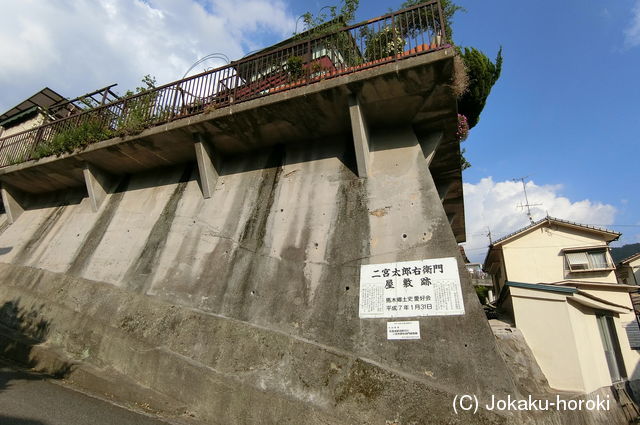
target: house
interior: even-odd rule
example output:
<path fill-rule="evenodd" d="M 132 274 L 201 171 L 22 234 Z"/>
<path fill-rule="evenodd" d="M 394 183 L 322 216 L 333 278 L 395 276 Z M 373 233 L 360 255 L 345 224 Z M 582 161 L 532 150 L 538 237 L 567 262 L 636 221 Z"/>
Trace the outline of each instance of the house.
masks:
<path fill-rule="evenodd" d="M 619 283 L 638 287 L 640 284 L 640 252 L 635 254 L 621 260 L 616 266 L 616 273 Z M 636 288 L 636 290 L 630 293 L 633 306 L 637 317 L 640 318 L 640 288 Z"/>
<path fill-rule="evenodd" d="M 51 122 L 63 120 L 86 109 L 118 99 L 117 95 L 111 90 L 116 84 L 111 85 L 69 100 L 48 87 L 44 88 L 0 115 L 0 164 L 15 164 L 28 159 L 33 144 L 44 135 L 51 135 L 50 131 L 38 130 L 42 126 Z"/>
<path fill-rule="evenodd" d="M 637 253 L 622 260 L 616 265 L 619 282 L 624 284 L 633 285 L 640 285 L 640 252 Z"/>
<path fill-rule="evenodd" d="M 7 137 L 36 127 L 48 120 L 49 114 L 48 109 L 52 106 L 67 99 L 47 87 L 46 87 L 0 115 L 0 137 Z"/>
<path fill-rule="evenodd" d="M 523 334 L 550 386 L 555 389 L 585 393 L 590 393 L 602 387 L 629 380 L 634 389 L 640 376 L 640 355 L 638 351 L 638 326 L 629 294 L 636 287 L 617 283 L 615 271 L 608 244 L 618 239 L 619 233 L 550 217 L 546 217 L 496 241 L 490 246 L 483 268 L 492 275 L 498 299 L 496 303 L 499 311 L 509 318 Z"/>

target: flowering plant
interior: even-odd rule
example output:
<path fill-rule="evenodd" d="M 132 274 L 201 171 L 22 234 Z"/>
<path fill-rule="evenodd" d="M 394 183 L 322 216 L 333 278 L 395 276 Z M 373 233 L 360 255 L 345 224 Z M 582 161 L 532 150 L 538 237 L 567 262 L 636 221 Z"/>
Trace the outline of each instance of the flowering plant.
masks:
<path fill-rule="evenodd" d="M 458 121 L 456 135 L 459 141 L 462 141 L 466 140 L 469 134 L 469 126 L 468 121 L 465 115 L 459 114 L 458 115 Z"/>

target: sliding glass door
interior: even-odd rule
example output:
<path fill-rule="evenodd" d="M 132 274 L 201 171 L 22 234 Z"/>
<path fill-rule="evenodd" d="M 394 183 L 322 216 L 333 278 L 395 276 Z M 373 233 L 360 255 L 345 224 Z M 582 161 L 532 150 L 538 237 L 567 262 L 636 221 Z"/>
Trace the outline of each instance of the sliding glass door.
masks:
<path fill-rule="evenodd" d="M 618 382 L 627 377 L 627 376 L 617 334 L 613 317 L 608 315 L 597 314 L 598 325 L 612 382 Z"/>

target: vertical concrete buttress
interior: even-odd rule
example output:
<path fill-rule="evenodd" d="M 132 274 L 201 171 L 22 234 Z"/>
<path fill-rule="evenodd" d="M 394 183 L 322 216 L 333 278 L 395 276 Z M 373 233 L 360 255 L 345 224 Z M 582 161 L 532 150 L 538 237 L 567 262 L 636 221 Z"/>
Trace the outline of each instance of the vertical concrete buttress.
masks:
<path fill-rule="evenodd" d="M 83 171 L 83 174 L 88 194 L 90 199 L 93 212 L 97 212 L 105 199 L 110 188 L 114 181 L 113 177 L 103 170 L 89 163 L 85 163 Z"/>
<path fill-rule="evenodd" d="M 351 123 L 354 147 L 356 156 L 357 168 L 358 174 L 360 178 L 368 177 L 370 166 L 369 131 L 365 117 L 359 100 L 357 95 L 349 95 L 349 111 Z"/>
<path fill-rule="evenodd" d="M 195 141 L 194 146 L 196 154 L 199 175 L 203 197 L 207 199 L 211 198 L 215 189 L 216 182 L 219 176 L 218 164 L 220 159 L 214 154 L 213 150 L 206 141 L 202 134 L 197 133 L 194 135 Z"/>
<path fill-rule="evenodd" d="M 436 151 L 442 141 L 443 137 L 443 132 L 434 132 L 421 139 L 419 142 L 424 156 L 427 162 L 427 165 L 430 165 L 433 160 L 435 156 Z"/>
<path fill-rule="evenodd" d="M 11 188 L 4 183 L 0 183 L 0 189 L 2 196 L 2 200 L 7 217 L 8 221 L 10 224 L 14 223 L 24 210 L 24 208 L 21 204 L 19 200 L 21 197 L 20 193 L 15 189 Z"/>

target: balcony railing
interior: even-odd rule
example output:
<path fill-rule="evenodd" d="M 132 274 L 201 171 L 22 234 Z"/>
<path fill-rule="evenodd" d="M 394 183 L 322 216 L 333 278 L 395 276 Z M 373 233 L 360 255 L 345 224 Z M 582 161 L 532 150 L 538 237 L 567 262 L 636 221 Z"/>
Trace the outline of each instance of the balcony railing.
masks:
<path fill-rule="evenodd" d="M 0 139 L 0 167 L 69 151 L 112 137 L 136 134 L 147 128 L 186 117 L 287 90 L 429 52 L 443 47 L 444 22 L 439 1 L 433 0 L 419 5 L 337 30 L 331 33 L 319 34 L 309 31 L 285 45 L 263 51 L 227 65 L 165 85 L 19 133 Z"/>

